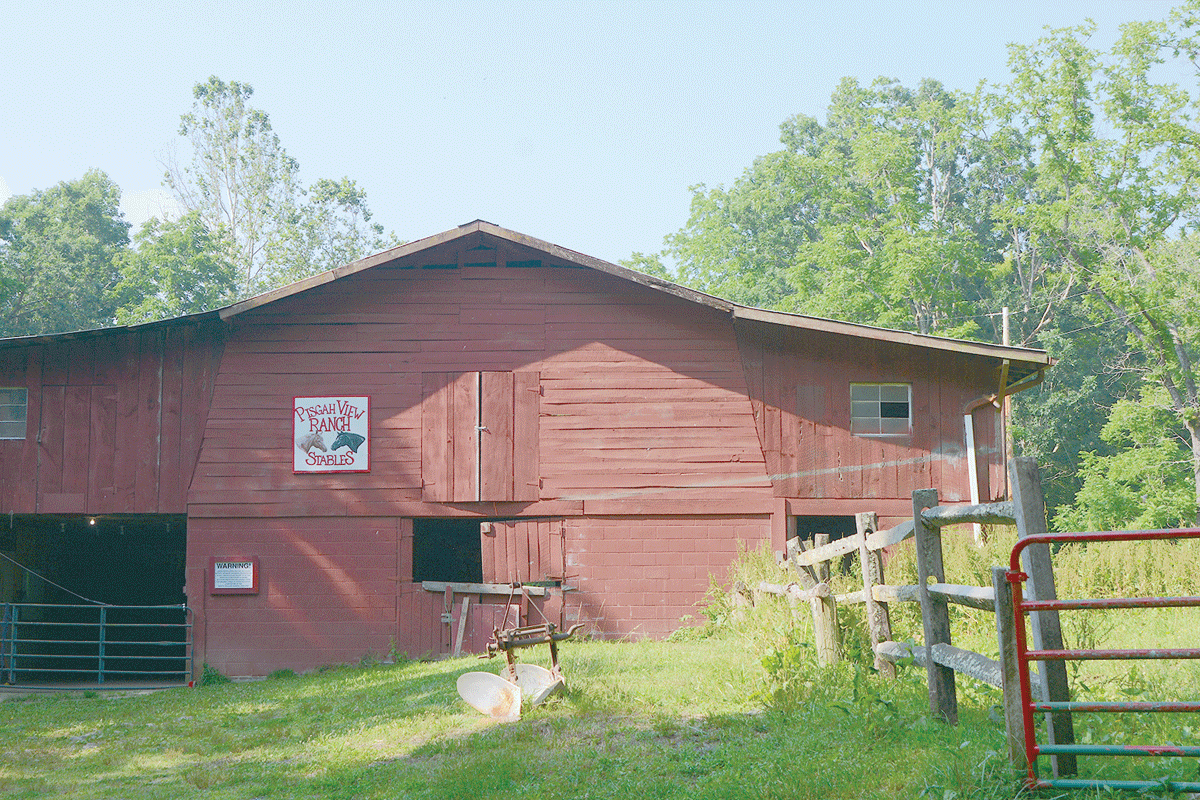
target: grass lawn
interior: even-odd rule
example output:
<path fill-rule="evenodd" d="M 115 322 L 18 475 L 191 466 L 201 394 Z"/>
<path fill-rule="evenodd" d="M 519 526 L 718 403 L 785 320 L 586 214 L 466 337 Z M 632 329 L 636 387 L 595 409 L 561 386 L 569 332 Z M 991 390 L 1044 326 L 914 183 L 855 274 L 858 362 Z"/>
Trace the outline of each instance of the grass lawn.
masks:
<path fill-rule="evenodd" d="M 487 720 L 457 698 L 455 677 L 473 669 L 499 670 L 499 662 L 468 660 L 336 668 L 300 677 L 170 690 L 140 697 L 75 692 L 0 702 L 0 794 L 6 797 L 111 798 L 819 798 L 952 797 L 1014 795 L 1016 785 L 1001 778 L 1002 728 L 987 718 L 991 697 L 967 698 L 961 727 L 952 729 L 922 714 L 925 688 L 920 674 L 886 685 L 849 669 L 831 670 L 824 690 L 818 674 L 808 699 L 785 710 L 764 707 L 765 670 L 748 639 L 731 637 L 668 643 L 564 643 L 560 653 L 571 691 L 505 726 Z"/>
<path fill-rule="evenodd" d="M 464 671 L 500 669 L 500 662 L 470 659 L 347 666 L 249 683 L 223 683 L 136 696 L 73 692 L 0 702 L 0 796 L 15 798 L 438 798 L 823 798 L 924 798 L 960 800 L 1025 796 L 1006 762 L 999 690 L 959 679 L 960 724 L 953 728 L 929 717 L 924 670 L 906 666 L 896 682 L 872 674 L 859 606 L 839 608 L 844 663 L 817 668 L 805 612 L 794 616 L 782 602 L 737 612 L 719 590 L 709 600 L 706 625 L 667 642 L 563 642 L 559 653 L 570 691 L 506 725 L 482 717 L 458 697 L 454 682 Z M 1194 699 L 1200 696 L 1200 665 L 1085 664 L 1070 675 L 1076 699 Z M 1197 609 L 1064 618 L 1069 645 L 1126 647 L 1195 646 Z M 1196 594 L 1192 575 L 1199 552 L 1177 548 L 1154 561 L 1129 550 L 1126 566 L 1097 564 L 1099 553 L 1064 554 L 1078 561 L 1061 572 L 1068 596 L 1105 594 L 1105 586 L 1072 587 L 1069 582 L 1137 571 L 1140 584 L 1117 593 Z M 1077 738 L 1084 743 L 1200 744 L 1200 727 L 1191 714 L 1140 715 L 1076 715 Z M 1196 759 L 1158 758 L 1081 760 L 1085 777 L 1197 780 Z M 986 612 L 955 608 L 952 623 L 956 644 L 995 656 L 994 619 Z M 1001 563 L 1006 545 L 998 541 L 985 552 L 959 542 L 947 548 L 958 581 L 981 583 L 990 563 Z M 892 604 L 895 638 L 919 637 L 919 612 L 910 604 Z M 912 569 L 901 552 L 889 565 L 892 582 L 910 582 Z M 776 566 L 741 559 L 748 584 L 754 570 L 778 576 Z M 1070 792 L 1070 798 L 1113 797 L 1097 792 Z M 846 590 L 854 586 L 853 572 L 842 578 Z"/>

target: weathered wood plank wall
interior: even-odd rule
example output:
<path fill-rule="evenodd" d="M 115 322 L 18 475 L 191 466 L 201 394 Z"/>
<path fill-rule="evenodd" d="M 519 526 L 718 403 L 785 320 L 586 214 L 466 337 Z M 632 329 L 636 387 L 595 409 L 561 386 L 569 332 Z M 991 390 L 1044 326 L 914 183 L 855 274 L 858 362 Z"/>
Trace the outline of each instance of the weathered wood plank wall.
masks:
<path fill-rule="evenodd" d="M 815 331 L 783 330 L 754 322 L 739 321 L 737 331 L 758 433 L 776 494 L 788 498 L 864 499 L 903 498 L 914 488 L 937 486 L 950 501 L 969 500 L 963 418 L 964 404 L 997 388 L 988 382 L 992 370 L 983 359 L 951 352 L 931 350 L 869 340 L 854 340 Z M 850 383 L 911 383 L 912 434 L 905 436 L 863 436 L 850 434 Z M 976 411 L 976 447 L 980 458 L 981 499 L 988 500 L 1004 487 L 994 477 L 1003 463 L 996 446 L 994 409 L 989 404 Z"/>
<path fill-rule="evenodd" d="M 77 336 L 49 343 L 32 343 L 0 350 L 0 386 L 28 388 L 26 439 L 0 441 L 0 513 L 185 513 L 186 494 L 199 451 L 216 369 L 224 341 L 219 323 L 166 325 Z"/>
<path fill-rule="evenodd" d="M 770 494 L 732 326 L 724 315 L 600 273 L 563 266 L 504 266 L 539 256 L 519 249 L 463 249 L 460 243 L 421 255 L 421 262 L 378 267 L 236 317 L 216 385 L 206 438 L 190 497 L 191 516 L 356 515 L 443 516 L 474 500 L 473 461 L 460 459 L 460 441 L 474 424 L 475 375 L 483 372 L 483 414 L 492 414 L 495 397 L 508 411 L 493 436 L 535 444 L 510 458 L 484 452 L 482 500 L 497 502 L 494 515 L 585 513 L 587 504 L 702 501 L 715 511 L 723 501 L 746 503 L 748 491 L 766 508 Z M 295 394 L 366 393 L 372 397 L 372 469 L 369 475 L 294 475 L 291 468 L 290 403 Z M 422 399 L 432 397 L 434 402 L 423 419 Z M 434 435 L 437 427 L 453 431 L 447 440 Z"/>

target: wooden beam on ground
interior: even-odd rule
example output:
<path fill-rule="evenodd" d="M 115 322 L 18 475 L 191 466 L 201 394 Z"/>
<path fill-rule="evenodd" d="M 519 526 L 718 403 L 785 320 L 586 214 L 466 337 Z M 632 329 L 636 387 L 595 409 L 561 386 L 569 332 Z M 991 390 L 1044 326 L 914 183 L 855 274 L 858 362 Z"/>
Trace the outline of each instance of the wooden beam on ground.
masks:
<path fill-rule="evenodd" d="M 464 596 L 461 603 L 457 630 L 453 654 L 456 658 L 461 654 L 464 635 L 468 620 L 470 597 Z"/>
<path fill-rule="evenodd" d="M 455 593 L 467 594 L 509 595 L 513 588 L 507 584 L 475 583 L 467 583 L 436 581 L 422 581 L 422 588 L 426 591 L 438 593 L 444 593 L 448 588 L 452 588 Z M 524 588 L 530 595 L 541 596 L 545 594 L 547 588 L 539 586 L 525 586 Z"/>

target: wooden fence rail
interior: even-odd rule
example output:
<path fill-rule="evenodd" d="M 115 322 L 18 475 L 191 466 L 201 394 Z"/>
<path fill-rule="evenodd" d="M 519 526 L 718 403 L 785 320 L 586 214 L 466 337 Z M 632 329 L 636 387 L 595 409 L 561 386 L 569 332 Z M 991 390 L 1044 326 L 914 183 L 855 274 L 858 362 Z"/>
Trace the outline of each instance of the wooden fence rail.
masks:
<path fill-rule="evenodd" d="M 864 602 L 876 669 L 885 676 L 894 677 L 896 662 L 911 658 L 926 669 L 931 713 L 957 724 L 956 672 L 1003 689 L 1009 760 L 1023 767 L 1025 759 L 1011 595 L 1002 566 L 992 568 L 992 586 L 968 586 L 947 582 L 942 557 L 941 528 L 961 524 L 1016 524 L 1019 537 L 1046 531 L 1044 507 L 1035 463 L 1030 459 L 1013 459 L 1009 465 L 1014 501 L 987 504 L 940 506 L 936 488 L 913 492 L 913 518 L 890 529 L 878 531 L 875 513 L 856 514 L 856 534 L 832 542 L 818 537 L 810 548 L 793 538 L 781 566 L 793 570 L 798 582 L 786 584 L 759 583 L 756 592 L 784 596 L 793 607 L 807 601 L 812 606 L 818 662 L 826 665 L 838 659 L 836 605 Z M 948 607 L 952 603 L 995 613 L 999 660 L 952 645 Z M 884 584 L 882 550 L 914 537 L 919 583 L 911 585 Z M 922 607 L 923 646 L 892 641 L 888 603 L 917 601 Z M 863 576 L 863 590 L 832 596 L 827 583 L 829 561 L 857 551 Z M 1043 545 L 1039 553 L 1028 547 L 1025 567 L 1037 599 L 1053 599 L 1055 594 L 1048 552 Z M 1042 662 L 1036 693 L 1046 700 L 1069 700 L 1064 663 Z M 1062 639 L 1057 612 L 1035 612 L 1030 618 L 1036 648 L 1062 649 Z M 1069 712 L 1047 714 L 1050 742 L 1069 743 L 1075 740 Z M 1062 756 L 1051 763 L 1056 776 L 1075 772 L 1074 756 Z"/>

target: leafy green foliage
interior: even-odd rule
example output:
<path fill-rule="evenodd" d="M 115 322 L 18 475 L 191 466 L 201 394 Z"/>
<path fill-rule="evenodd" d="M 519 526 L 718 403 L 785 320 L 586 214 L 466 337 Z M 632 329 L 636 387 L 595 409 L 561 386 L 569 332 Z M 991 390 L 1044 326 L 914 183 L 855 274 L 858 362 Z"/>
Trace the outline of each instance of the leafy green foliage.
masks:
<path fill-rule="evenodd" d="M 689 224 L 668 238 L 666 253 L 676 260 L 680 280 L 689 285 L 747 304 L 949 335 L 976 335 L 978 327 L 966 298 L 980 293 L 987 261 L 986 199 L 972 183 L 979 120 L 974 97 L 948 91 L 935 81 L 924 81 L 915 92 L 884 78 L 865 88 L 846 78 L 834 93 L 825 125 L 800 114 L 781 125 L 782 150 L 759 158 L 730 189 L 695 187 Z"/>
<path fill-rule="evenodd" d="M 128 227 L 119 210 L 120 190 L 101 170 L 90 170 L 80 179 L 62 182 L 51 188 L 9 198 L 0 209 L 0 335 L 8 336 L 57 332 L 99 327 L 110 323 L 116 309 L 109 291 L 118 281 L 116 258 L 128 244 Z"/>
<path fill-rule="evenodd" d="M 1162 389 L 1147 385 L 1137 398 L 1123 399 L 1115 403 L 1100 436 L 1114 448 L 1111 454 L 1082 453 L 1082 486 L 1071 505 L 1062 509 L 1055 517 L 1054 526 L 1060 530 L 1152 529 L 1187 526 L 1196 517 L 1196 499 L 1186 432 L 1177 430 L 1178 422 Z"/>
<path fill-rule="evenodd" d="M 199 687 L 216 686 L 231 683 L 230 679 L 215 668 L 206 662 L 204 662 L 201 676 L 197 683 Z"/>
<path fill-rule="evenodd" d="M 117 309 L 116 321 L 121 324 L 134 324 L 185 315 L 225 305 L 233 299 L 237 278 L 236 267 L 225 257 L 228 249 L 220 231 L 215 235 L 206 228 L 197 212 L 190 212 L 179 220 L 164 222 L 156 218 L 147 221 L 135 237 L 136 248 L 119 253 L 117 263 L 121 278 L 111 292 Z"/>
<path fill-rule="evenodd" d="M 1162 492 L 1175 496 L 1179 471 L 1171 466 L 1170 490 L 1117 494 L 1123 479 L 1101 480 L 1100 472 L 1121 462 L 1105 460 L 1133 447 L 1126 466 L 1151 456 L 1145 442 L 1117 436 L 1100 437 L 1104 419 L 1119 399 L 1159 386 L 1165 393 L 1161 455 L 1181 461 L 1166 443 L 1181 429 L 1191 462 L 1190 486 L 1197 497 L 1200 468 L 1200 319 L 1193 300 L 1200 291 L 1200 156 L 1200 93 L 1172 76 L 1194 72 L 1200 54 L 1200 0 L 1189 0 L 1162 21 L 1126 24 L 1112 48 L 1093 47 L 1094 23 L 1050 31 L 1031 44 L 1010 45 L 1010 83 L 955 93 L 928 79 L 913 89 L 883 77 L 868 85 L 845 78 L 832 96 L 824 122 L 800 114 L 781 124 L 781 150 L 759 157 L 731 187 L 694 187 L 690 218 L 684 228 L 666 237 L 663 253 L 636 258 L 652 271 L 670 262 L 680 282 L 743 303 L 922 332 L 1000 340 L 1000 308 L 1011 308 L 1013 344 L 1044 347 L 1060 361 L 1043 386 L 1016 400 L 1013 427 L 1021 451 L 1043 464 L 1050 507 L 1065 508 L 1091 483 L 1077 502 L 1095 508 L 1107 501 L 1111 524 L 1122 526 L 1141 518 L 1165 519 Z"/>
<path fill-rule="evenodd" d="M 193 88 L 193 110 L 182 116 L 179 132 L 191 146 L 191 161 L 185 165 L 169 162 L 164 181 L 188 211 L 196 213 L 213 236 L 222 237 L 228 260 L 239 269 L 237 296 L 244 297 L 347 263 L 388 245 L 381 226 L 372 223 L 364 192 L 349 178 L 319 180 L 306 190 L 299 180 L 299 163 L 286 152 L 266 113 L 248 104 L 254 88 L 238 81 L 226 82 L 214 76 Z"/>
<path fill-rule="evenodd" d="M 1196 3 L 1189 3 L 1165 22 L 1126 24 L 1117 43 L 1106 53 L 1088 47 L 1094 25 L 1050 31 L 1033 45 L 1011 47 L 1012 82 L 995 105 L 1000 125 L 1020 131 L 1032 145 L 1037 163 L 1024 196 L 1013 197 L 1003 208 L 1006 221 L 1026 232 L 1017 258 L 1054 276 L 1053 285 L 1077 288 L 1095 322 L 1120 330 L 1126 355 L 1109 367 L 1164 390 L 1173 421 L 1163 420 L 1170 429 L 1180 425 L 1188 431 L 1193 464 L 1192 493 L 1196 494 L 1195 472 L 1200 466 L 1200 401 L 1195 363 L 1200 347 L 1191 299 L 1198 285 L 1196 244 L 1186 232 L 1200 220 L 1200 195 L 1195 188 L 1200 169 L 1195 153 L 1199 99 L 1175 83 L 1159 81 L 1165 66 L 1178 64 L 1187 42 L 1194 40 Z M 1094 454 L 1083 461 L 1091 483 L 1090 495 L 1080 501 L 1093 508 L 1107 504 L 1109 520 L 1120 508 L 1125 516 L 1113 524 L 1128 525 L 1144 511 L 1157 518 L 1162 512 L 1128 505 L 1129 494 L 1102 502 L 1096 493 L 1123 483 L 1120 475 L 1107 483 L 1099 478 L 1103 469 Z M 1136 446 L 1145 455 L 1144 441 Z"/>

